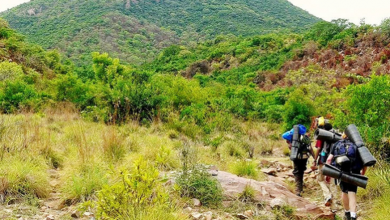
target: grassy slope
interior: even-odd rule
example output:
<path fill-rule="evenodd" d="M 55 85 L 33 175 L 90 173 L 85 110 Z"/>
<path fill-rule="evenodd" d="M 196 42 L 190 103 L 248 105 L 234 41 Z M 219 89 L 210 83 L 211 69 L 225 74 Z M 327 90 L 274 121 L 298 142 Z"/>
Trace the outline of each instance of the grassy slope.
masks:
<path fill-rule="evenodd" d="M 60 193 L 62 201 L 71 204 L 94 198 L 95 192 L 101 189 L 104 184 L 116 182 L 120 171 L 124 169 L 130 170 L 134 161 L 141 156 L 161 172 L 176 170 L 181 167 L 180 154 L 185 146 L 194 149 L 191 154 L 192 162 L 215 165 L 221 170 L 235 171 L 241 160 L 247 157 L 246 148 L 253 145 L 255 154 L 253 160 L 257 161 L 263 157 L 263 153 L 270 153 L 277 146 L 285 145 L 282 141 L 268 138 L 277 135 L 278 131 L 275 126 L 253 123 L 241 123 L 237 121 L 236 126 L 230 131 L 223 133 L 214 133 L 213 137 L 218 137 L 219 146 L 203 146 L 200 141 L 192 142 L 163 124 L 156 123 L 147 128 L 132 123 L 122 126 L 109 126 L 102 124 L 83 121 L 70 105 L 66 105 L 61 108 L 47 109 L 44 116 L 30 114 L 10 115 L 1 115 L 1 145 L 7 147 L 1 149 L 0 169 L 3 173 L 1 193 L 5 194 L 7 199 L 22 201 L 34 205 L 38 204 L 34 195 L 45 200 L 51 191 Z M 59 176 L 55 186 L 49 186 L 50 174 L 46 170 L 56 168 Z M 182 207 L 185 201 L 176 200 L 177 193 L 172 191 L 172 205 L 177 204 Z M 4 213 L 0 212 L 0 216 L 4 217 Z M 257 178 L 263 178 L 260 174 Z"/>

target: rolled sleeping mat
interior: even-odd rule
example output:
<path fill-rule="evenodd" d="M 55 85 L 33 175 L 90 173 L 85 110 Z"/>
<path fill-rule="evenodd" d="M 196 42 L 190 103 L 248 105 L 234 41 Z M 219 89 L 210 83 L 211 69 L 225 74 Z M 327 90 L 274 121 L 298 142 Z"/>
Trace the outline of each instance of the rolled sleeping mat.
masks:
<path fill-rule="evenodd" d="M 358 148 L 363 146 L 365 145 L 361 136 L 357 128 L 354 124 L 351 124 L 350 126 L 349 124 L 345 130 L 345 133 L 348 137 Z"/>
<path fill-rule="evenodd" d="M 342 172 L 341 171 L 341 170 L 335 167 L 328 164 L 325 164 L 322 169 L 322 174 L 326 176 L 329 176 L 333 178 L 338 179 L 340 178 Z"/>
<path fill-rule="evenodd" d="M 358 148 L 358 152 L 360 157 L 362 161 L 364 166 L 371 166 L 375 165 L 377 161 L 366 146 L 365 145 L 359 132 L 357 128 L 354 124 L 351 124 L 345 129 L 345 133 L 348 137 Z"/>
<path fill-rule="evenodd" d="M 351 173 L 347 174 L 344 173 L 341 178 L 342 181 L 352 184 L 365 189 L 367 185 L 368 181 L 368 177 L 367 177 L 363 175 Z"/>
<path fill-rule="evenodd" d="M 371 166 L 375 165 L 377 161 L 374 157 L 370 152 L 368 148 L 364 146 L 357 148 L 357 150 L 359 155 L 363 163 L 363 166 Z"/>
<path fill-rule="evenodd" d="M 299 141 L 299 127 L 298 125 L 294 125 L 293 128 L 293 133 L 291 149 L 290 156 L 290 160 L 294 161 L 295 160 L 297 159 L 298 155 L 298 149 L 300 144 Z"/>
<path fill-rule="evenodd" d="M 332 142 L 333 143 L 338 141 L 342 139 L 341 133 L 340 135 L 339 133 L 332 131 L 328 131 L 324 129 L 320 129 L 320 128 L 315 131 L 315 133 L 316 139 L 326 141 Z"/>
<path fill-rule="evenodd" d="M 328 164 L 325 164 L 325 165 L 322 170 L 323 175 L 332 177 L 333 178 L 338 179 L 342 181 L 365 189 L 367 185 L 368 181 L 368 178 L 365 176 L 359 174 L 347 173 L 343 172 L 339 169 L 335 167 Z"/>

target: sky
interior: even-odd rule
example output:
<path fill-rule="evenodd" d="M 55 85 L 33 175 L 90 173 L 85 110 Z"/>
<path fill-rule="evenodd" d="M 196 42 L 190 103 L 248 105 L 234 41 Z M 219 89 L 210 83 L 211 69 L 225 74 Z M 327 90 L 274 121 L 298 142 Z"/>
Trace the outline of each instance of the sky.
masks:
<path fill-rule="evenodd" d="M 288 0 L 293 4 L 305 10 L 314 15 L 327 21 L 340 18 L 348 19 L 349 21 L 359 25 L 362 18 L 364 18 L 366 24 L 372 24 L 379 25 L 383 19 L 390 17 L 390 0 Z"/>
<path fill-rule="evenodd" d="M 16 6 L 25 2 L 31 1 L 29 0 L 0 0 L 0 12 Z"/>
<path fill-rule="evenodd" d="M 390 0 L 287 0 L 295 5 L 305 10 L 314 15 L 327 21 L 330 21 L 334 19 L 343 18 L 347 19 L 355 24 L 359 24 L 362 18 L 365 18 L 365 23 L 370 24 L 374 24 L 379 25 L 383 19 L 390 17 Z M 0 11 L 4 11 L 25 2 L 27 2 L 30 0 L 0 0 Z"/>

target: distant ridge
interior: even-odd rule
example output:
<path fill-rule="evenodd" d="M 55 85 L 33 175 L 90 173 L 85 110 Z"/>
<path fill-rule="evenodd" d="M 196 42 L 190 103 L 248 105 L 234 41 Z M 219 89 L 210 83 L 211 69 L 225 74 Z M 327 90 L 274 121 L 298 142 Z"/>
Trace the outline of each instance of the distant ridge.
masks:
<path fill-rule="evenodd" d="M 190 0 L 87 0 L 80 1 L 69 0 L 34 0 L 1 13 L 0 16 L 8 20 L 11 27 L 26 35 L 28 41 L 39 44 L 48 49 L 56 48 L 73 60 L 79 65 L 90 61 L 90 55 L 91 51 L 109 52 L 111 56 L 119 58 L 126 63 L 137 64 L 152 60 L 162 49 L 172 44 L 193 45 L 198 42 L 213 38 L 218 35 L 232 34 L 238 36 L 248 36 L 271 32 L 286 31 L 298 32 L 304 30 L 320 20 L 316 17 L 284 0 L 202 0 L 198 1 Z"/>

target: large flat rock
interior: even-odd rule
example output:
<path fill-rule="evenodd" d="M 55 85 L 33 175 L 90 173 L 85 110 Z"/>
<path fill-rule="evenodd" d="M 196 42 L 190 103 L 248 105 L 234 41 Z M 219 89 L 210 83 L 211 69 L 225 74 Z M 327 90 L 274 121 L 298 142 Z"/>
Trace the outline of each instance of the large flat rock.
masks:
<path fill-rule="evenodd" d="M 219 171 L 218 176 L 214 177 L 221 183 L 221 185 L 224 190 L 224 195 L 228 198 L 233 200 L 237 198 L 243 191 L 246 185 L 250 185 L 255 191 L 255 195 L 254 198 L 255 202 L 262 202 L 267 204 L 272 208 L 279 206 L 288 205 L 296 208 L 296 214 L 295 214 L 298 219 L 335 219 L 335 214 L 322 208 L 304 198 L 297 196 L 289 191 L 286 187 L 279 183 L 270 181 L 258 181 L 241 177 L 227 172 Z"/>

